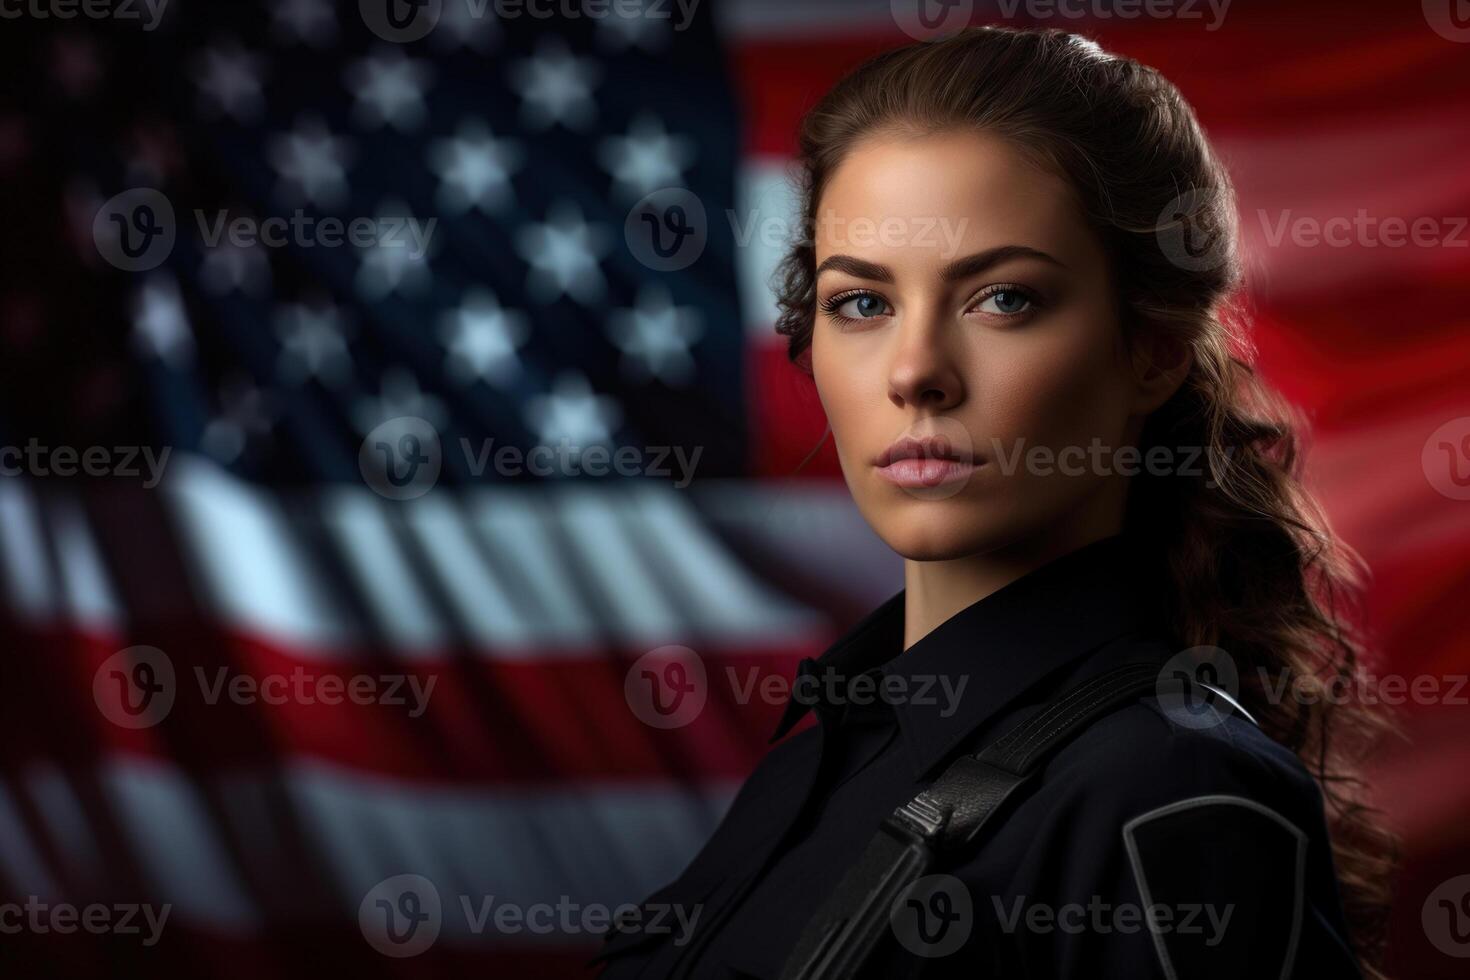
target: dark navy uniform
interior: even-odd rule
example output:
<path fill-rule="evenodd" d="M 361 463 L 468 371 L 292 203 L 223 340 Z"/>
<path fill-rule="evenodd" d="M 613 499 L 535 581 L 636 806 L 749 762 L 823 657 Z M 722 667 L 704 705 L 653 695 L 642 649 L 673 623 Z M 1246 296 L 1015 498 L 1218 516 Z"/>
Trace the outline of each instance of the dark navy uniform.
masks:
<path fill-rule="evenodd" d="M 890 929 L 862 976 L 1005 978 L 1345 978 L 1361 976 L 1348 947 L 1318 786 L 1293 753 L 1266 736 L 1232 703 L 1175 703 L 1170 697 L 1146 696 L 1107 713 L 1061 747 L 1020 797 L 1007 801 L 973 851 L 932 871 L 904 902 L 896 903 Z M 1154 655 L 1162 664 L 1175 650 L 1155 621 L 1148 572 L 1127 536 L 1092 543 L 1023 577 L 950 618 L 907 650 L 902 650 L 904 595 L 898 592 L 815 660 L 803 660 L 795 693 L 772 740 L 783 738 L 810 709 L 817 721 L 773 748 L 743 786 L 720 826 L 681 876 L 645 901 L 657 907 L 678 904 L 700 915 L 691 935 L 611 930 L 601 955 L 605 980 L 639 977 L 776 978 L 807 921 L 862 851 L 883 818 L 934 780 L 959 753 L 977 751 L 1064 688 L 1126 660 Z"/>

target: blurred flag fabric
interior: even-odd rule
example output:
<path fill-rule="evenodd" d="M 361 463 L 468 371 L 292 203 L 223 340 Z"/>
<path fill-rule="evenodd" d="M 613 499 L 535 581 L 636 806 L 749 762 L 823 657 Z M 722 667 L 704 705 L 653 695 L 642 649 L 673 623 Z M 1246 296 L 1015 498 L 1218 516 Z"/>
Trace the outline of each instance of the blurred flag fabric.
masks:
<path fill-rule="evenodd" d="M 420 4 L 171 0 L 157 19 L 11 18 L 0 32 L 7 97 L 0 111 L 0 197 L 11 234 L 0 271 L 0 445 L 34 450 L 0 480 L 0 619 L 6 639 L 0 793 L 0 902 L 168 906 L 160 938 L 29 929 L 0 941 L 0 958 L 40 976 L 310 976 L 324 966 L 359 976 L 574 975 L 597 941 L 581 914 L 640 898 L 680 870 L 766 747 L 780 704 L 742 693 L 765 675 L 786 675 L 902 582 L 900 565 L 852 512 L 829 444 L 792 479 L 824 428 L 812 385 L 785 363 L 767 285 L 794 202 L 786 174 L 799 114 L 853 63 L 907 39 L 904 2 L 558 5 L 553 17 L 505 16 L 478 0 Z M 1470 710 L 1447 691 L 1470 667 L 1462 623 L 1470 550 L 1462 468 L 1470 468 L 1470 265 L 1462 220 L 1470 211 L 1469 47 L 1450 13 L 1238 2 L 1224 11 L 1181 2 L 1177 17 L 1006 17 L 1014 5 L 947 5 L 973 22 L 1070 27 L 1163 70 L 1195 105 L 1239 183 L 1262 370 L 1312 416 L 1311 477 L 1338 529 L 1376 569 L 1366 613 L 1390 674 L 1441 678 L 1446 697 L 1404 708 L 1410 741 L 1386 749 L 1377 778 L 1408 852 L 1395 936 L 1402 975 L 1451 977 L 1455 963 L 1427 937 L 1420 906 L 1442 881 L 1470 871 Z M 698 716 L 667 728 L 641 702 L 634 660 L 674 644 L 692 649 L 706 674 Z M 1331 247 L 1279 230 L 1358 216 L 1435 219 L 1441 241 L 1392 246 L 1357 232 Z M 546 910 L 545 928 L 495 929 L 496 906 Z M 430 923 L 408 947 L 389 937 L 395 913 Z M 110 476 L 65 476 L 95 448 Z M 236 218 L 282 243 L 232 241 Z M 434 13 L 432 31 L 415 38 L 411 11 Z"/>

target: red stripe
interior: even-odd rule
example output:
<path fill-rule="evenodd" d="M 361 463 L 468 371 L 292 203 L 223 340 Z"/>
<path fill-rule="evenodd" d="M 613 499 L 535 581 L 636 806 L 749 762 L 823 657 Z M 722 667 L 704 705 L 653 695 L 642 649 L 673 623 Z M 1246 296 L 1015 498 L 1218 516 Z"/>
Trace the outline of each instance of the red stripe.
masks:
<path fill-rule="evenodd" d="M 254 638 L 235 634 L 186 633 L 179 629 L 152 632 L 138 640 L 167 651 L 175 671 L 177 695 L 170 713 L 154 727 L 130 730 L 109 722 L 94 702 L 92 682 L 101 663 L 129 641 L 62 631 L 17 631 L 7 667 L 7 687 L 24 693 L 4 715 L 0 752 L 11 767 L 38 759 L 82 767 L 119 751 L 166 759 L 186 771 L 213 773 L 224 769 L 277 767 L 312 758 L 388 777 L 465 783 L 564 784 L 570 781 L 671 780 L 690 782 L 743 778 L 765 752 L 783 706 L 766 697 L 739 693 L 749 682 L 794 676 L 797 660 L 822 652 L 822 638 L 771 652 L 718 651 L 701 654 L 708 676 L 708 701 L 700 714 L 684 727 L 661 730 L 642 723 L 624 697 L 624 674 L 641 651 L 608 651 L 605 657 L 542 656 L 534 661 L 491 660 L 464 650 L 431 659 L 406 661 L 379 650 L 361 651 L 349 661 L 319 663 Z M 409 717 L 410 705 L 323 703 L 316 695 L 321 678 L 337 678 L 345 692 L 353 678 L 402 674 L 435 682 L 421 717 Z M 285 704 L 240 703 L 225 695 L 210 703 L 220 669 L 230 678 L 287 677 Z M 303 677 L 309 704 L 296 695 L 296 674 Z"/>
<path fill-rule="evenodd" d="M 1462 47 L 1431 31 L 1417 4 L 1387 5 L 1370 13 L 1321 2 L 1304 4 L 1232 5 L 1217 30 L 1208 30 L 1205 4 L 1191 5 L 1206 14 L 1205 20 L 1171 18 L 1099 19 L 1050 18 L 1037 26 L 1063 28 L 1094 38 L 1105 48 L 1155 67 L 1180 88 L 1211 132 L 1226 129 L 1258 134 L 1295 132 L 1303 120 L 1337 121 L 1357 127 L 1372 117 L 1393 118 L 1408 104 L 1421 108 L 1438 103 L 1451 119 L 1470 97 L 1470 74 Z M 756 155 L 792 156 L 799 119 L 840 76 L 870 56 L 912 41 L 890 23 L 876 23 L 871 34 L 740 40 L 732 52 L 733 73 L 747 121 L 746 152 Z M 988 21 L 997 26 L 1028 26 L 996 16 Z"/>

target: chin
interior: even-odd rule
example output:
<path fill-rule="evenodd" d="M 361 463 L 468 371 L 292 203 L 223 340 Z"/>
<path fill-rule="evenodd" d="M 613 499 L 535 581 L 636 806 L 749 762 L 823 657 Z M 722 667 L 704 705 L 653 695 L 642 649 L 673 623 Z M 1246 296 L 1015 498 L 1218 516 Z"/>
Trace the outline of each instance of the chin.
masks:
<path fill-rule="evenodd" d="M 989 527 L 974 511 L 974 505 L 956 506 L 957 502 L 931 502 L 913 501 L 901 508 L 889 509 L 887 513 L 870 517 L 869 522 L 881 539 L 893 550 L 905 559 L 916 561 L 943 561 L 990 551 L 1005 544 L 1005 535 L 998 529 Z"/>

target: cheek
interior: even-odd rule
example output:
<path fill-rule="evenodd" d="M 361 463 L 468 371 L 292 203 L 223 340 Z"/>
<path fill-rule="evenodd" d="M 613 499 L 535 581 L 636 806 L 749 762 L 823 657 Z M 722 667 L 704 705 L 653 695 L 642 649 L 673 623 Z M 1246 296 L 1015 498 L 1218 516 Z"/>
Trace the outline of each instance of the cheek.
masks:
<path fill-rule="evenodd" d="M 840 452 L 850 447 L 849 432 L 859 431 L 866 421 L 871 421 L 874 388 L 870 365 L 866 366 L 851 346 L 823 344 L 819 329 L 812 340 L 812 369 L 819 400 L 827 417 Z"/>
<path fill-rule="evenodd" d="M 1127 417 L 1119 366 L 1110 334 L 1094 324 L 1077 324 L 1075 329 L 1058 330 L 1042 338 L 1018 334 L 997 350 L 993 348 L 979 369 L 983 372 L 984 416 L 993 434 L 1010 446 L 1024 437 L 1026 445 L 1047 445 L 1057 449 L 1074 444 L 1087 445 L 1095 435 L 1110 444 L 1119 437 Z"/>

